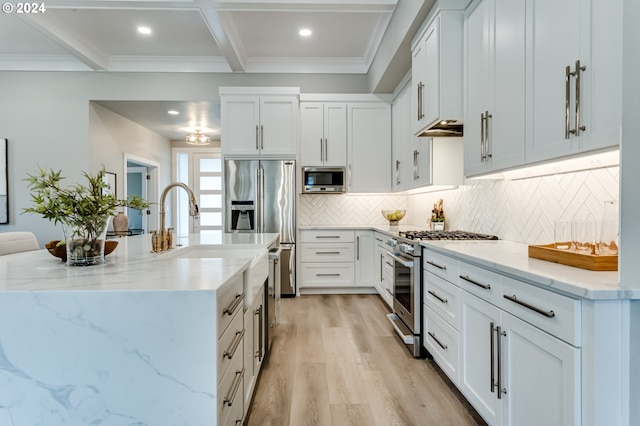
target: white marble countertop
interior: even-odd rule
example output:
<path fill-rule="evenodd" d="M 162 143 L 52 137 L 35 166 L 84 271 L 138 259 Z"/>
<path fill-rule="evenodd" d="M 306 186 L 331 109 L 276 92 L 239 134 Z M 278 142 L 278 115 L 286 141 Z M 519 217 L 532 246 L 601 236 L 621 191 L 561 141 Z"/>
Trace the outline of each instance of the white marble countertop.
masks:
<path fill-rule="evenodd" d="M 268 246 L 277 239 L 278 234 L 230 234 L 215 232 L 207 234 L 176 238 L 174 242 L 177 248 L 161 253 L 151 253 L 151 236 L 147 235 L 119 238 L 116 250 L 107 256 L 105 264 L 86 267 L 70 267 L 44 250 L 13 254 L 0 257 L 0 291 L 61 291 L 94 290 L 110 291 L 199 290 L 215 290 L 235 275 L 247 269 L 255 259 L 265 254 Z"/>
<path fill-rule="evenodd" d="M 422 241 L 421 245 L 438 251 L 446 255 L 481 266 L 493 269 L 517 279 L 554 291 L 580 298 L 596 300 L 640 299 L 640 289 L 631 289 L 623 287 L 619 284 L 619 272 L 608 272 L 592 271 L 541 260 L 528 257 L 528 244 L 504 240 L 490 241 L 462 241 L 440 240 L 438 241 Z M 424 226 L 401 225 L 397 227 L 381 225 L 308 225 L 298 227 L 302 230 L 309 229 L 313 230 L 328 229 L 351 229 L 358 230 L 369 229 L 387 234 L 391 236 L 397 235 L 399 230 L 424 230 Z"/>
<path fill-rule="evenodd" d="M 619 285 L 619 277 L 618 272 L 598 271 L 592 271 L 541 260 L 528 257 L 528 244 L 502 240 L 492 241 L 453 241 L 442 240 L 438 241 L 421 242 L 422 246 L 467 262 L 492 269 L 510 276 L 553 291 L 592 300 L 640 299 L 640 289 L 628 289 Z"/>

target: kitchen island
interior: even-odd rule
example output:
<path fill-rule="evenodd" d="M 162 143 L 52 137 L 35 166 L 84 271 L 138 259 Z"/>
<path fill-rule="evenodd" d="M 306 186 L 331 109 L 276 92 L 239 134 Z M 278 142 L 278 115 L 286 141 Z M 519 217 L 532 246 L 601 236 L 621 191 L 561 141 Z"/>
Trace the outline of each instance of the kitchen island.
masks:
<path fill-rule="evenodd" d="M 217 394 L 221 380 L 218 340 L 227 325 L 219 320 L 225 294 L 235 285 L 250 298 L 254 292 L 243 277 L 253 265 L 265 263 L 267 247 L 278 239 L 278 234 L 214 234 L 175 239 L 176 249 L 160 254 L 150 253 L 151 243 L 149 235 L 119 239 L 119 246 L 103 266 L 69 267 L 43 250 L 0 257 L 0 425 L 197 425 L 210 426 L 218 423 L 222 395 Z"/>

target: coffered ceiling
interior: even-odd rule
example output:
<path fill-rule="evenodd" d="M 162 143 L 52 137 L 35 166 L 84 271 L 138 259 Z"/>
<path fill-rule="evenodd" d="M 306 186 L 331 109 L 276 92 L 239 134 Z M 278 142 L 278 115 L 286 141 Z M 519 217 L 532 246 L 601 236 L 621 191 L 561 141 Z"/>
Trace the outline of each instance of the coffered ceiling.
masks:
<path fill-rule="evenodd" d="M 409 42 L 435 0 L 248 0 L 45 0 L 29 4 L 44 6 L 35 13 L 18 13 L 18 2 L 9 1 L 0 15 L 0 71 L 168 72 L 206 72 L 236 74 L 284 74 L 364 75 L 368 78 L 374 73 L 398 76 L 385 79 L 387 91 L 408 71 L 410 64 Z M 213 138 L 219 138 L 219 102 L 196 100 L 192 102 L 150 102 L 142 99 L 138 101 L 96 101 L 103 106 L 172 140 L 183 138 L 185 132 L 196 127 L 211 129 Z M 151 34 L 140 34 L 137 29 L 142 26 L 149 28 Z M 302 28 L 312 30 L 307 38 L 298 34 Z M 169 109 L 179 111 L 180 115 L 168 116 Z"/>
<path fill-rule="evenodd" d="M 114 0 L 50 0 L 43 3 L 45 10 L 37 13 L 17 13 L 17 1 L 11 13 L 0 14 L 0 70 L 112 71 L 231 72 L 260 73 L 367 73 L 391 18 L 398 0 L 283 0 L 279 2 L 231 0 L 224 1 L 204 0 L 150 1 Z M 150 28 L 151 34 L 140 34 L 136 29 L 141 26 Z M 299 32 L 303 27 L 312 31 L 309 37 L 301 37 Z"/>

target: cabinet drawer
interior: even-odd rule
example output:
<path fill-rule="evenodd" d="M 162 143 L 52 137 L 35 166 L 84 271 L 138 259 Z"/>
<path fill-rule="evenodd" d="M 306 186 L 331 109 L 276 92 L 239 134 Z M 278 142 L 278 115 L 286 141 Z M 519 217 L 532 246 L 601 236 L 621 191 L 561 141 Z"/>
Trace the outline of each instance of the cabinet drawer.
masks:
<path fill-rule="evenodd" d="M 497 306 L 500 306 L 502 296 L 501 291 L 503 276 L 494 272 L 463 262 L 459 262 L 459 273 L 457 280 L 459 287 Z"/>
<path fill-rule="evenodd" d="M 338 242 L 340 243 L 349 242 L 353 243 L 355 241 L 354 230 L 302 230 L 300 234 L 302 244 L 303 243 L 329 243 Z"/>
<path fill-rule="evenodd" d="M 301 262 L 353 262 L 354 260 L 354 243 L 330 244 L 319 244 L 305 243 L 301 245 Z"/>
<path fill-rule="evenodd" d="M 231 279 L 233 281 L 223 290 L 218 292 L 217 297 L 217 337 L 219 338 L 234 318 L 236 313 L 243 310 L 244 291 L 243 286 L 243 274 L 239 274 Z"/>
<path fill-rule="evenodd" d="M 387 250 L 391 249 L 389 248 L 391 247 L 386 244 L 387 240 L 391 239 L 392 238 L 382 233 L 375 232 L 374 235 L 375 240 L 374 240 L 376 245 L 381 248 Z"/>
<path fill-rule="evenodd" d="M 243 409 L 242 404 L 234 403 L 230 410 L 229 415 L 225 424 L 225 426 L 241 426 L 243 423 Z"/>
<path fill-rule="evenodd" d="M 301 280 L 300 287 L 339 287 L 354 286 L 354 280 L 355 276 L 353 263 L 334 264 L 308 263 L 301 263 Z"/>
<path fill-rule="evenodd" d="M 219 383 L 235 357 L 242 357 L 243 347 L 243 339 L 245 334 L 242 310 L 239 310 L 234 317 L 230 325 L 220 338 L 218 342 L 218 363 L 217 365 L 218 379 Z"/>
<path fill-rule="evenodd" d="M 232 360 L 231 364 L 218 387 L 217 405 L 218 407 L 218 424 L 224 425 L 230 414 L 238 405 L 242 414 L 243 407 L 243 381 L 244 377 L 243 356 L 235 356 Z"/>
<path fill-rule="evenodd" d="M 427 249 L 423 249 L 423 266 L 424 270 L 431 272 L 440 277 L 452 283 L 456 283 L 458 276 L 458 261 L 450 257 L 432 251 Z"/>
<path fill-rule="evenodd" d="M 454 328 L 457 330 L 459 329 L 458 318 L 459 300 L 459 288 L 456 286 L 429 272 L 424 272 L 424 304 L 435 312 Z"/>
<path fill-rule="evenodd" d="M 581 346 L 580 330 L 580 301 L 531 285 L 509 278 L 505 277 L 503 282 L 501 306 L 504 310 L 521 319 L 577 347 Z"/>
<path fill-rule="evenodd" d="M 458 350 L 459 344 L 459 333 L 430 308 L 425 306 L 424 332 L 423 341 L 425 347 L 431 354 L 434 358 L 434 360 L 452 381 L 456 386 L 459 380 L 458 375 L 459 370 L 458 366 L 459 360 Z"/>

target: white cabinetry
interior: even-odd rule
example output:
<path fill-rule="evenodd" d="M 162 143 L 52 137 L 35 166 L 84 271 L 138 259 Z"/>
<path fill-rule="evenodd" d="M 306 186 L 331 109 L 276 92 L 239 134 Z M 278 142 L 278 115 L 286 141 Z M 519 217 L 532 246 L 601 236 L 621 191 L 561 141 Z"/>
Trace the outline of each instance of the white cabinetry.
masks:
<path fill-rule="evenodd" d="M 474 0 L 465 12 L 465 176 L 472 176 L 555 159 L 590 151 L 619 146 L 621 132 L 621 80 L 622 0 L 543 0 L 530 4 L 523 0 Z"/>
<path fill-rule="evenodd" d="M 229 157 L 254 157 L 258 156 L 273 157 L 295 157 L 297 148 L 298 116 L 298 97 L 296 93 L 297 89 L 285 88 L 268 90 L 257 88 L 221 88 L 221 143 L 223 155 Z M 253 95 L 247 92 L 254 91 Z"/>
<path fill-rule="evenodd" d="M 410 130 L 410 120 L 411 84 L 408 84 L 397 96 L 392 106 L 392 137 L 393 191 L 399 191 L 433 185 L 459 185 L 463 183 L 463 139 L 450 137 L 442 138 L 416 137 Z"/>
<path fill-rule="evenodd" d="M 391 104 L 384 102 L 359 102 L 348 104 L 348 171 L 347 190 L 352 193 L 387 192 L 391 191 L 391 165 L 389 160 L 391 156 Z"/>
<path fill-rule="evenodd" d="M 300 233 L 301 247 L 300 251 L 301 263 L 300 279 L 299 286 L 301 293 L 308 289 L 353 287 L 355 279 L 354 257 L 355 251 L 354 241 L 355 237 L 353 230 L 302 230 Z"/>
<path fill-rule="evenodd" d="M 579 425 L 581 421 L 581 353 L 580 302 L 504 276 L 494 272 L 424 248 L 423 256 L 425 291 L 424 345 L 438 364 L 483 418 L 491 425 L 535 425 L 544 424 Z"/>
<path fill-rule="evenodd" d="M 525 10 L 526 2 L 522 0 L 480 0 L 471 4 L 467 10 L 465 21 L 465 59 L 466 102 L 464 138 L 464 174 L 468 176 L 490 172 L 523 164 L 525 160 Z"/>
<path fill-rule="evenodd" d="M 463 44 L 463 11 L 466 1 L 452 1 L 444 2 L 440 1 L 436 3 L 417 37 L 412 42 L 412 78 L 414 86 L 413 94 L 412 129 L 416 135 L 441 120 L 446 119 L 460 120 L 463 116 L 462 100 Z"/>
<path fill-rule="evenodd" d="M 526 24 L 531 29 L 527 47 L 528 71 L 532 77 L 529 96 L 533 131 L 528 140 L 526 159 L 529 163 L 610 146 L 618 146 L 621 137 L 622 67 L 622 0 L 537 0 L 531 9 Z"/>
<path fill-rule="evenodd" d="M 374 232 L 375 245 L 374 250 L 374 284 L 379 294 L 389 307 L 392 308 L 393 302 L 393 272 L 394 264 L 392 260 L 387 256 L 388 248 L 385 241 L 390 238 L 380 232 Z"/>
<path fill-rule="evenodd" d="M 300 105 L 301 127 L 300 161 L 302 166 L 323 166 L 346 167 L 347 161 L 347 114 L 346 103 L 326 103 L 302 102 Z"/>
<path fill-rule="evenodd" d="M 373 231 L 369 230 L 355 230 L 355 236 L 356 240 L 355 245 L 355 285 L 362 287 L 370 287 L 374 286 L 374 277 L 373 264 L 374 256 Z"/>
<path fill-rule="evenodd" d="M 243 307 L 244 295 L 242 274 L 234 279 L 231 285 L 217 296 L 218 346 L 218 361 L 217 366 L 218 390 L 217 404 L 218 424 L 223 425 L 229 423 L 243 422 L 244 413 L 243 382 L 245 373 L 243 355 L 243 348 L 245 331 L 243 323 Z"/>

